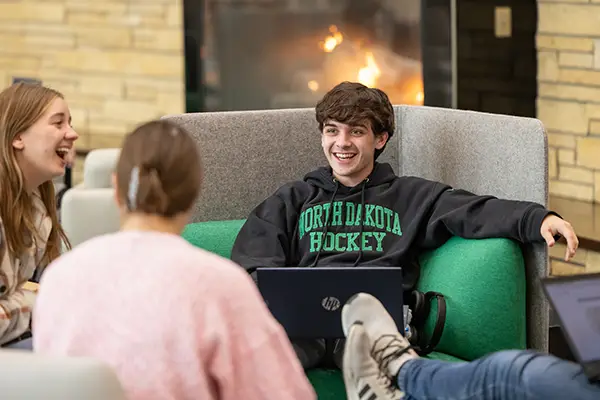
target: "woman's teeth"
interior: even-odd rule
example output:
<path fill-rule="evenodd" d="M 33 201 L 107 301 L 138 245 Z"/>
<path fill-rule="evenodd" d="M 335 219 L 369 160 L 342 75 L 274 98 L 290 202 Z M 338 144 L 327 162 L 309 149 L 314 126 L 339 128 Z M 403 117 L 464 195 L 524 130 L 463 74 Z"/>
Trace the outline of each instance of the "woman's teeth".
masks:
<path fill-rule="evenodd" d="M 70 149 L 66 148 L 58 148 L 56 151 L 56 153 L 59 157 L 64 159 L 65 156 L 69 153 Z"/>

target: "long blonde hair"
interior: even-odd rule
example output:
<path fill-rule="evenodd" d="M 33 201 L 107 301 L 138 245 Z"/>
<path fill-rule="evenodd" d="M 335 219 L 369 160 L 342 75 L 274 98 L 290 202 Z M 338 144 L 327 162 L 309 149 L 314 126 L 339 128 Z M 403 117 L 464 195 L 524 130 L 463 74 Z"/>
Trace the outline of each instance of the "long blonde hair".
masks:
<path fill-rule="evenodd" d="M 23 174 L 17 162 L 13 141 L 17 135 L 27 130 L 40 119 L 56 98 L 64 98 L 62 94 L 52 89 L 35 84 L 17 83 L 0 92 L 0 134 L 2 138 L 0 149 L 0 216 L 4 226 L 7 249 L 14 258 L 22 254 L 33 244 L 40 240 L 34 221 L 34 206 L 32 196 L 26 192 Z M 48 181 L 39 186 L 41 198 L 52 223 L 51 231 L 46 245 L 46 249 L 42 259 L 43 266 L 61 255 L 61 241 L 70 249 L 71 245 L 58 220 L 54 185 L 52 181 Z"/>

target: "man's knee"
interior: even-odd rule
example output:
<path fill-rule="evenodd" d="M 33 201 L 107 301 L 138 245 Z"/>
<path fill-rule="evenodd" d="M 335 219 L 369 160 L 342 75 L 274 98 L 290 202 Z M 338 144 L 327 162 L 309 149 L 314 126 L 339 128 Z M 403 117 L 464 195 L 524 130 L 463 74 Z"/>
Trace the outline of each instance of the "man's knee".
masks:
<path fill-rule="evenodd" d="M 531 358 L 535 356 L 535 353 L 527 350 L 504 350 L 492 354 L 486 357 L 487 360 L 497 366 L 520 365 L 526 364 Z"/>
<path fill-rule="evenodd" d="M 506 350 L 493 353 L 481 359 L 480 358 L 481 367 L 487 370 L 486 376 L 487 375 L 506 382 L 518 380 L 521 380 L 525 368 L 535 356 L 535 353 L 529 351 L 517 350 Z"/>
<path fill-rule="evenodd" d="M 521 385 L 536 385 L 540 380 L 543 381 L 550 379 L 553 374 L 558 374 L 559 379 L 565 375 L 575 375 L 580 367 L 575 364 L 562 361 L 555 357 L 545 354 L 529 350 L 509 350 L 496 353 L 488 357 L 487 361 L 495 374 L 501 376 L 510 381 L 517 382 Z"/>

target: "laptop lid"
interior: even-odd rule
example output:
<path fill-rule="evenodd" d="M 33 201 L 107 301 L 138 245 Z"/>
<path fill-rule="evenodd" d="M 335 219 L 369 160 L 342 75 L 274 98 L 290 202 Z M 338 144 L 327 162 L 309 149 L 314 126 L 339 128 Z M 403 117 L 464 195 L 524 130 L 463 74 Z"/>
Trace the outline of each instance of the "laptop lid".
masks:
<path fill-rule="evenodd" d="M 345 267 L 291 268 L 259 268 L 256 272 L 258 287 L 270 311 L 284 328 L 291 339 L 305 339 L 312 338 L 335 339 L 344 337 L 341 321 L 341 309 L 349 298 L 360 292 L 370 293 L 381 301 L 394 320 L 401 333 L 403 328 L 403 308 L 402 269 L 398 267 Z"/>
<path fill-rule="evenodd" d="M 600 381 L 600 274 L 583 274 L 570 276 L 552 277 L 541 279 L 544 290 L 551 304 L 557 315 L 568 343 L 576 359 L 583 369 L 590 381 Z"/>

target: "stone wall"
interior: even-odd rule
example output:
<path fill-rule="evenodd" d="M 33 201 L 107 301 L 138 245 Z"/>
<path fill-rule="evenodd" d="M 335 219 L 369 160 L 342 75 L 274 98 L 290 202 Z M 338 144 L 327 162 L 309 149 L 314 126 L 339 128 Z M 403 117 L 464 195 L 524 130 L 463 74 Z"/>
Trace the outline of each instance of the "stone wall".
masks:
<path fill-rule="evenodd" d="M 600 0 L 564 0 L 560 2 L 549 0 L 538 0 L 538 29 L 537 38 L 538 60 L 538 88 L 537 115 L 544 123 L 549 133 L 549 161 L 550 193 L 557 196 L 582 200 L 600 202 L 600 4 Z"/>
<path fill-rule="evenodd" d="M 83 149 L 119 146 L 124 133 L 140 122 L 166 114 L 185 112 L 182 0 L 1 0 L 0 5 L 0 87 L 8 86 L 14 77 L 36 78 L 65 94 L 72 111 L 74 126 L 80 135 L 77 147 Z"/>

